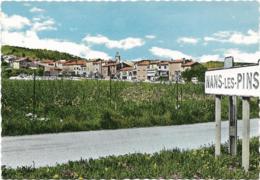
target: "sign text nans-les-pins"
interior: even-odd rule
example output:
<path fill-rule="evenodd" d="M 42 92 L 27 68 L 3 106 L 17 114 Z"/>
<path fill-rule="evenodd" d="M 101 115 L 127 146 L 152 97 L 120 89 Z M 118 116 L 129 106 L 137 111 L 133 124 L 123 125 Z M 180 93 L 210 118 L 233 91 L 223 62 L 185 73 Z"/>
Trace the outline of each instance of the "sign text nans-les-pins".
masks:
<path fill-rule="evenodd" d="M 227 95 L 234 96 L 232 95 L 241 96 L 256 97 L 260 97 L 260 65 L 255 65 L 257 66 L 252 66 L 233 68 L 217 70 L 207 71 L 205 75 L 205 93 L 208 94 L 223 95 Z"/>

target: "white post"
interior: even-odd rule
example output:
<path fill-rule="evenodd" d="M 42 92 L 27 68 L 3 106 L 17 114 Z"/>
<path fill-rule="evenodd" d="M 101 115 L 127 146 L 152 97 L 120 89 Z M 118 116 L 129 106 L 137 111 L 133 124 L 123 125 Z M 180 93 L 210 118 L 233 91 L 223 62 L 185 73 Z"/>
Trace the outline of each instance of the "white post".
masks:
<path fill-rule="evenodd" d="M 237 103 L 236 99 L 237 100 L 236 96 L 229 96 L 229 152 L 232 156 L 236 156 L 237 152 Z"/>
<path fill-rule="evenodd" d="M 216 126 L 215 143 L 215 157 L 220 156 L 221 152 L 221 96 L 217 95 L 215 97 L 215 120 Z"/>
<path fill-rule="evenodd" d="M 243 131 L 242 148 L 242 165 L 246 172 L 249 168 L 249 159 L 250 151 L 249 147 L 250 135 L 250 106 L 249 101 L 250 103 L 250 98 L 248 97 L 243 97 L 242 104 L 243 102 L 242 106 L 243 110 L 242 108 L 243 127 Z"/>

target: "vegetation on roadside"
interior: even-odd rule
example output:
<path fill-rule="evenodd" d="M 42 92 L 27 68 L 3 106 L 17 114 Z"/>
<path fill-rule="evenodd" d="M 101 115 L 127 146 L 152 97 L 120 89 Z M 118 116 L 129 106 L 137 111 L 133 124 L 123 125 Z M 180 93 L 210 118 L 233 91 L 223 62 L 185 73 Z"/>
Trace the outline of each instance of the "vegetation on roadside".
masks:
<path fill-rule="evenodd" d="M 258 148 L 259 148 L 259 138 L 251 138 L 250 147 L 250 165 L 249 172 L 244 171 L 241 164 L 242 161 L 241 156 L 241 140 L 238 144 L 238 155 L 235 157 L 228 155 L 228 144 L 222 145 L 222 155 L 218 158 L 214 158 L 214 146 L 206 147 L 196 150 L 179 151 L 179 149 L 169 150 L 164 150 L 159 153 L 149 154 L 140 154 L 140 153 L 117 156 L 110 156 L 98 159 L 81 160 L 64 164 L 59 164 L 54 167 L 43 167 L 39 168 L 29 167 L 18 167 L 17 169 L 13 169 L 3 166 L 2 167 L 2 175 L 4 179 L 41 179 L 45 178 L 50 179 L 80 179 L 84 178 L 88 179 L 92 178 L 99 179 L 103 178 L 107 179 L 138 178 L 145 178 L 186 179 L 184 178 L 193 179 L 258 179 L 260 171 L 259 163 L 260 159 Z"/>
<path fill-rule="evenodd" d="M 205 95 L 204 92 L 204 86 L 200 84 L 195 85 L 193 84 L 166 84 L 136 83 L 117 81 L 83 80 L 81 81 L 59 80 L 47 81 L 36 81 L 34 95 L 34 86 L 33 81 L 29 80 L 25 81 L 11 80 L 4 79 L 2 82 L 2 135 L 5 136 L 46 133 L 108 129 L 170 125 L 190 124 L 194 123 L 214 121 L 214 97 Z M 258 108 L 257 99 L 251 98 L 251 117 L 257 117 L 258 113 Z M 228 107 L 227 98 L 223 98 L 222 106 L 223 110 L 222 119 L 228 119 Z M 238 118 L 241 118 L 241 112 L 242 104 L 240 99 L 238 99 Z"/>

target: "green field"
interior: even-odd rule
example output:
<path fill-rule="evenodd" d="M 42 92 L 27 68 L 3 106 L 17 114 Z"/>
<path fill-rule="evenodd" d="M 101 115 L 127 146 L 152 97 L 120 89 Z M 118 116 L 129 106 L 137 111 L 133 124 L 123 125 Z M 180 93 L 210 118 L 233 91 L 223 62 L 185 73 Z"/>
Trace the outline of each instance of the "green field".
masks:
<path fill-rule="evenodd" d="M 214 121 L 214 96 L 205 96 L 203 85 L 185 84 L 168 84 L 135 83 L 115 81 L 85 80 L 79 81 L 62 80 L 44 81 L 36 81 L 35 86 L 35 95 L 33 81 L 21 81 L 4 79 L 2 82 L 2 136 L 47 133 L 92 130 L 103 129 L 110 129 L 151 126 L 189 124 L 193 123 Z M 251 104 L 251 117 L 257 117 L 258 113 L 257 99 L 252 99 Z M 223 98 L 223 111 L 222 118 L 227 120 L 227 98 Z M 238 118 L 241 118 L 241 101 L 239 98 L 238 105 Z M 37 116 L 33 117 L 33 111 Z"/>
<path fill-rule="evenodd" d="M 259 148 L 259 138 L 252 138 L 250 145 L 250 166 L 248 174 L 244 171 L 241 165 L 241 140 L 238 144 L 238 157 L 233 157 L 228 154 L 228 144 L 222 145 L 222 153 L 221 157 L 216 159 L 214 156 L 214 146 L 206 147 L 196 150 L 181 151 L 177 149 L 173 150 L 165 150 L 152 155 L 146 154 L 132 154 L 120 156 L 111 156 L 94 160 L 82 160 L 74 162 L 69 162 L 65 164 L 59 164 L 54 167 L 43 167 L 39 168 L 29 167 L 20 167 L 16 169 L 12 169 L 2 166 L 2 175 L 4 179 L 46 179 L 54 179 L 58 178 L 67 179 L 80 179 L 84 178 L 88 179 L 93 178 L 98 179 L 102 178 L 109 179 L 113 178 L 117 179 L 128 178 L 153 178 L 160 179 L 158 178 L 186 179 L 184 178 L 193 179 L 250 179 L 258 179 L 260 171 L 259 163 L 260 159 L 258 148 Z"/>

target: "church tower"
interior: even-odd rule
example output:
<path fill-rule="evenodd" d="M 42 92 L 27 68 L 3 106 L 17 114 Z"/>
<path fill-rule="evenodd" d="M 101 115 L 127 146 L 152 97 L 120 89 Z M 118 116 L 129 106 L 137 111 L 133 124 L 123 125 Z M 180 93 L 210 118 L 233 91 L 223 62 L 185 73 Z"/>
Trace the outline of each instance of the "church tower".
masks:
<path fill-rule="evenodd" d="M 121 62 L 121 58 L 119 52 L 116 52 L 115 59 L 116 63 L 120 63 Z"/>

